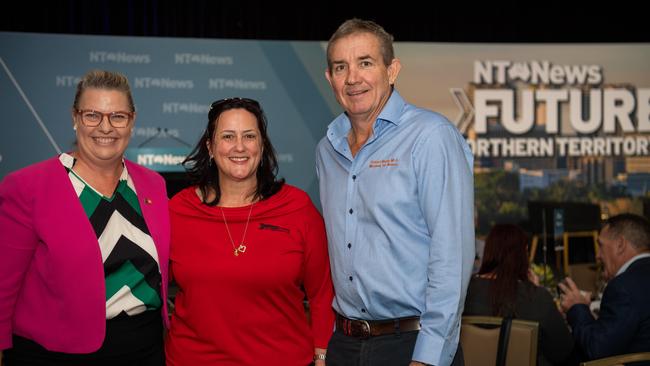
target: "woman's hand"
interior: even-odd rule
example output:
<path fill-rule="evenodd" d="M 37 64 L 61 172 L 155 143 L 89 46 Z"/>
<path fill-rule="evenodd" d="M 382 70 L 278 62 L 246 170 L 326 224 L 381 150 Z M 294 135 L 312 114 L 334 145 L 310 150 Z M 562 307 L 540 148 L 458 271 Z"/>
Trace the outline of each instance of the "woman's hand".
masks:
<path fill-rule="evenodd" d="M 317 355 L 326 355 L 327 349 L 321 348 L 314 348 L 314 354 Z M 314 362 L 314 366 L 325 366 L 326 364 L 326 360 L 324 359 L 317 359 L 315 358 Z"/>

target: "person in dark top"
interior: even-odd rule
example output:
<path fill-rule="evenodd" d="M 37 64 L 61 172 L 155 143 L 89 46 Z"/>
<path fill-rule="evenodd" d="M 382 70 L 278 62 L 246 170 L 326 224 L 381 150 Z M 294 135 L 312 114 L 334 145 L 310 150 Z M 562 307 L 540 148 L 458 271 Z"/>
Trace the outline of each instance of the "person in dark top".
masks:
<path fill-rule="evenodd" d="M 590 296 L 581 292 L 570 278 L 559 285 L 562 291 L 561 306 L 573 331 L 573 335 L 583 358 L 590 360 L 623 354 L 650 351 L 650 222 L 643 217 L 628 213 L 611 217 L 605 223 L 598 238 L 599 248 L 597 256 L 602 263 L 605 279 L 609 281 L 603 293 L 597 320 L 589 310 Z M 649 365 L 650 361 L 642 364 Z"/>
<path fill-rule="evenodd" d="M 569 330 L 550 293 L 544 288 L 539 286 L 538 280 L 529 268 L 528 255 L 528 236 L 520 227 L 510 224 L 497 224 L 491 230 L 486 239 L 482 264 L 477 274 L 470 281 L 463 315 L 508 316 L 519 319 L 539 322 L 538 365 L 561 365 L 572 362 L 574 341 Z"/>

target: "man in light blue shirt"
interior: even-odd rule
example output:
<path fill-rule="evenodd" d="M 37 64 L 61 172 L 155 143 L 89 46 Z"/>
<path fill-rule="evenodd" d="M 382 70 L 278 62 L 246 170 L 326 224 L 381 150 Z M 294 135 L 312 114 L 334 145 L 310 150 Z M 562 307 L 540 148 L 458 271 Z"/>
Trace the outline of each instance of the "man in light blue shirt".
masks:
<path fill-rule="evenodd" d="M 330 124 L 326 136 L 318 143 L 316 163 L 320 186 L 320 197 L 327 229 L 331 265 L 336 294 L 333 306 L 337 313 L 337 328 L 328 346 L 327 366 L 348 365 L 441 365 L 462 364 L 462 351 L 456 357 L 463 304 L 474 258 L 473 193 L 473 157 L 464 139 L 454 126 L 441 115 L 406 103 L 393 86 L 401 67 L 399 60 L 394 57 L 391 35 L 375 22 L 353 19 L 342 24 L 329 41 L 327 52 L 328 66 L 325 74 L 339 103 L 345 111 Z"/>

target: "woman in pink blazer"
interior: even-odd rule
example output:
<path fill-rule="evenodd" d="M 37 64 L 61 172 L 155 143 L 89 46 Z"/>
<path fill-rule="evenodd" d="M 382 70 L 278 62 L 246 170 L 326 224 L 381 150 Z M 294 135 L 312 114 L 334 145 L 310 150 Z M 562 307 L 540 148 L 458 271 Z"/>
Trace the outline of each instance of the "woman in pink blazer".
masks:
<path fill-rule="evenodd" d="M 124 365 L 164 365 L 162 330 L 166 323 L 167 267 L 169 252 L 169 222 L 166 190 L 163 178 L 156 173 L 124 159 L 123 154 L 128 145 L 136 115 L 128 80 L 119 73 L 95 70 L 86 74 L 78 84 L 72 111 L 73 128 L 77 137 L 76 150 L 11 173 L 0 183 L 0 351 L 0 361 L 7 365 Z"/>

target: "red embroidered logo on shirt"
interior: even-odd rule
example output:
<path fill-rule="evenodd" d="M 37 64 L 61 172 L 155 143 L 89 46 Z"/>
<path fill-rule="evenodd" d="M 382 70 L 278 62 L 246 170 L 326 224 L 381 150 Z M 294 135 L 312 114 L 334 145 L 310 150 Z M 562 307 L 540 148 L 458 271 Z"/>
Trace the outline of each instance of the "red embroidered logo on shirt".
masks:
<path fill-rule="evenodd" d="M 396 158 L 390 158 L 392 159 L 375 160 L 371 160 L 369 164 L 369 168 L 393 167 L 398 166 L 398 159 Z"/>

